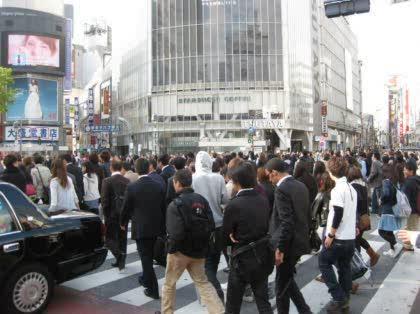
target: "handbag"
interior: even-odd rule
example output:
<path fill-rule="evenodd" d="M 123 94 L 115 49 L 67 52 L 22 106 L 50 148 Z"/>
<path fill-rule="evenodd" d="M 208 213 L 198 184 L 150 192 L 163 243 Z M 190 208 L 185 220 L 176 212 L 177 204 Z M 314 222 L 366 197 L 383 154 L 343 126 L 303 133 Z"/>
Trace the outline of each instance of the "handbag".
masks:
<path fill-rule="evenodd" d="M 31 196 L 33 196 L 37 194 L 34 185 L 30 183 L 31 184 L 26 184 L 25 190 L 25 194 L 30 197 Z"/>
<path fill-rule="evenodd" d="M 370 216 L 367 214 L 362 214 L 359 219 L 359 223 L 358 226 L 360 231 L 366 231 L 371 229 L 371 227 Z"/>
<path fill-rule="evenodd" d="M 39 175 L 43 190 L 43 195 L 42 200 L 43 198 L 44 203 L 48 204 L 50 201 L 50 191 L 49 187 L 46 187 L 43 181 L 42 176 L 38 167 L 36 167 L 37 171 L 38 171 Z"/>
<path fill-rule="evenodd" d="M 363 259 L 361 254 L 356 248 L 351 262 L 351 269 L 352 281 L 353 281 L 362 277 L 366 274 L 369 269 L 369 268 Z"/>

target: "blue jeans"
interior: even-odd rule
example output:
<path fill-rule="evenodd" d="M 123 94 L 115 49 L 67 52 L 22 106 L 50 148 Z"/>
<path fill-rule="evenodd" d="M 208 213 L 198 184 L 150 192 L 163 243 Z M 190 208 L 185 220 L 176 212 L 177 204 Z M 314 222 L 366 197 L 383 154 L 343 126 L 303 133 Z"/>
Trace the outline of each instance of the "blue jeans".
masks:
<path fill-rule="evenodd" d="M 88 210 L 98 215 L 99 213 L 98 209 L 99 207 L 99 199 L 96 200 L 86 201 L 83 202 L 87 205 L 87 207 L 90 209 Z"/>
<path fill-rule="evenodd" d="M 334 240 L 330 248 L 326 249 L 324 246 L 319 256 L 319 267 L 324 280 L 334 301 L 341 302 L 346 300 L 349 298 L 352 285 L 351 262 L 355 248 L 355 240 Z M 333 268 L 334 264 L 337 268 L 339 277 L 338 281 Z"/>

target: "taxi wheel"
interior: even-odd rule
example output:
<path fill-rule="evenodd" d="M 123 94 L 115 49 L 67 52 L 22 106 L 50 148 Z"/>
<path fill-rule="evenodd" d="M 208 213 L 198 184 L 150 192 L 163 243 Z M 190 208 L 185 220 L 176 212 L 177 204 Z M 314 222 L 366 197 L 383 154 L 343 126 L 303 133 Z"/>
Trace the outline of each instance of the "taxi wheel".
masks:
<path fill-rule="evenodd" d="M 48 269 L 40 264 L 35 263 L 33 264 L 26 264 L 18 268 L 9 278 L 6 283 L 2 299 L 7 313 L 42 313 L 47 306 L 51 298 L 54 286 L 54 281 L 52 276 Z"/>

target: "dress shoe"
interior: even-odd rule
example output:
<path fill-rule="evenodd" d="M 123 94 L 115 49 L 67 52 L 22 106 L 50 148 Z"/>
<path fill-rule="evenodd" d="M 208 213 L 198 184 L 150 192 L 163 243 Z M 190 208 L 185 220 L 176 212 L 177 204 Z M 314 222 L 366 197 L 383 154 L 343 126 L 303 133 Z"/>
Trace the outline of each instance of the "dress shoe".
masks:
<path fill-rule="evenodd" d="M 144 293 L 146 296 L 156 300 L 160 299 L 159 295 L 158 293 L 154 293 L 148 288 L 147 287 L 144 291 Z"/>
<path fill-rule="evenodd" d="M 119 257 L 118 262 L 117 260 L 119 270 L 121 271 L 122 270 L 125 268 L 126 254 L 122 253 Z"/>
<path fill-rule="evenodd" d="M 328 314 L 335 314 L 348 313 L 349 309 L 349 302 L 348 300 L 342 301 L 337 301 L 331 300 L 327 305 L 326 310 Z"/>

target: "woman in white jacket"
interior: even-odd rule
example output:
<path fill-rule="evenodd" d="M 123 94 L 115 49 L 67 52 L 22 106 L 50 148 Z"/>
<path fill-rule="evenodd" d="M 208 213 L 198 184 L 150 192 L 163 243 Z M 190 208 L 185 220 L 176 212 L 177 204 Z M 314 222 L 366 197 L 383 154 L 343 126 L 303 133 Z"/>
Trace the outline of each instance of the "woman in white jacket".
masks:
<path fill-rule="evenodd" d="M 94 167 L 90 161 L 83 164 L 83 170 L 84 174 L 83 179 L 85 196 L 84 194 L 84 202 L 88 209 L 90 211 L 96 214 L 99 214 L 98 207 L 99 209 L 99 201 L 100 197 L 99 188 L 99 180 Z"/>
<path fill-rule="evenodd" d="M 51 199 L 49 211 L 54 211 L 63 210 L 68 211 L 72 210 L 79 209 L 78 198 L 72 181 L 70 177 L 68 177 L 67 172 L 66 166 L 62 158 L 58 158 L 53 162 L 52 173 L 52 179 L 50 183 L 50 187 Z"/>

